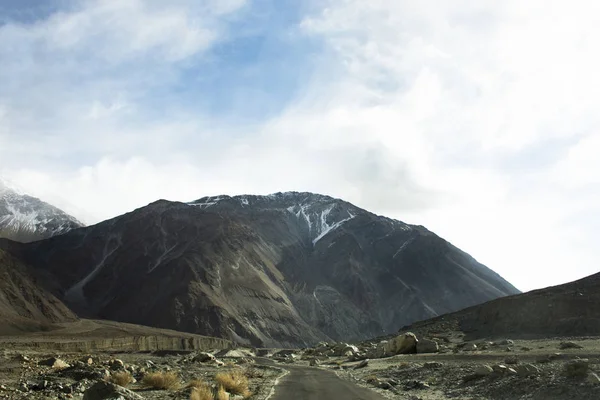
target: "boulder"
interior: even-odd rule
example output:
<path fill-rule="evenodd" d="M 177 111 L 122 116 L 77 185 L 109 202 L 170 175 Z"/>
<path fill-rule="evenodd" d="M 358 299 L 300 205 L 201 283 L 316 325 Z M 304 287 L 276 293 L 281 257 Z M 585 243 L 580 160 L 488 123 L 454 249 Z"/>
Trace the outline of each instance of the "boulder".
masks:
<path fill-rule="evenodd" d="M 443 367 L 443 364 L 440 362 L 433 361 L 431 362 L 426 362 L 423 366 L 424 368 L 429 369 L 438 369 Z"/>
<path fill-rule="evenodd" d="M 69 366 L 69 364 L 59 358 L 53 357 L 45 360 L 43 360 L 38 363 L 39 365 L 48 366 L 56 370 L 67 369 Z"/>
<path fill-rule="evenodd" d="M 477 345 L 473 343 L 468 343 L 470 344 L 466 344 L 463 348 L 464 351 L 477 351 L 478 349 Z"/>
<path fill-rule="evenodd" d="M 539 368 L 532 364 L 522 364 L 514 367 L 514 369 L 517 373 L 520 376 L 527 377 L 535 375 L 538 375 L 540 372 Z"/>
<path fill-rule="evenodd" d="M 494 373 L 499 374 L 504 374 L 508 372 L 508 367 L 504 365 L 500 364 L 492 366 Z"/>
<path fill-rule="evenodd" d="M 517 356 L 510 356 L 505 359 L 505 363 L 509 365 L 514 365 L 518 364 L 519 360 Z"/>
<path fill-rule="evenodd" d="M 405 354 L 409 354 L 416 353 L 418 340 L 415 334 L 409 332 L 397 336 L 386 343 L 385 347 L 385 351 L 386 355 Z"/>
<path fill-rule="evenodd" d="M 439 347 L 437 342 L 433 340 L 426 339 L 422 339 L 418 341 L 417 346 L 417 353 L 435 353 L 439 352 Z"/>
<path fill-rule="evenodd" d="M 215 360 L 215 356 L 209 353 L 205 352 L 199 352 L 197 355 L 196 354 L 192 360 L 192 361 L 197 362 L 201 362 L 201 363 Z"/>
<path fill-rule="evenodd" d="M 475 375 L 479 377 L 487 376 L 493 373 L 495 371 L 488 365 L 481 365 L 475 368 L 474 375 Z"/>
<path fill-rule="evenodd" d="M 129 390 L 117 385 L 107 382 L 98 382 L 84 392 L 83 400 L 111 400 L 115 399 L 124 400 L 140 400 L 144 398 Z"/>
<path fill-rule="evenodd" d="M 366 350 L 366 357 L 372 359 L 381 358 L 385 357 L 386 353 L 386 349 L 388 341 L 382 341 L 376 345 Z"/>
<path fill-rule="evenodd" d="M 600 377 L 595 373 L 589 373 L 586 379 L 586 381 L 588 384 L 595 385 L 599 385 L 600 383 Z"/>
<path fill-rule="evenodd" d="M 111 370 L 115 371 L 122 370 L 125 368 L 124 362 L 122 360 L 118 359 L 114 359 L 109 362 L 109 366 Z"/>
<path fill-rule="evenodd" d="M 564 374 L 568 377 L 575 378 L 579 378 L 587 376 L 589 369 L 589 359 L 577 359 L 567 362 L 564 367 Z"/>
<path fill-rule="evenodd" d="M 340 343 L 335 345 L 332 349 L 332 351 L 331 355 L 334 356 L 351 356 L 355 354 L 359 353 L 359 349 L 355 346 L 344 343 Z"/>
<path fill-rule="evenodd" d="M 583 349 L 583 346 L 571 341 L 567 342 L 561 342 L 559 346 L 559 347 L 561 350 L 572 349 Z"/>

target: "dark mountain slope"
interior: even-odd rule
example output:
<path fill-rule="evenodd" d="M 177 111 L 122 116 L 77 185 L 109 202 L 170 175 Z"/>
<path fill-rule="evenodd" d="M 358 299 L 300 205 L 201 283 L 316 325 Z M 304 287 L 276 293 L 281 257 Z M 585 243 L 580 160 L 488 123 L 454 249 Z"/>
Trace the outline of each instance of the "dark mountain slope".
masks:
<path fill-rule="evenodd" d="M 596 274 L 570 283 L 494 300 L 443 316 L 415 323 L 400 331 L 414 331 L 420 334 L 440 333 L 459 330 L 466 334 L 466 339 L 477 339 L 489 337 L 530 338 L 540 338 L 574 336 L 596 336 L 600 334 L 600 274 Z"/>
<path fill-rule="evenodd" d="M 375 215 L 340 200 L 308 193 L 281 193 L 269 196 L 210 197 L 189 204 L 160 201 L 125 215 L 89 228 L 80 229 L 40 242 L 21 246 L 14 251 L 29 263 L 56 276 L 62 288 L 61 292 L 68 304 L 83 315 L 224 337 L 266 346 L 302 345 L 325 339 L 346 340 L 370 337 L 396 331 L 401 325 L 518 292 L 515 288 L 489 269 L 426 229 Z"/>
<path fill-rule="evenodd" d="M 47 329 L 52 323 L 74 321 L 78 318 L 58 299 L 40 286 L 39 281 L 47 279 L 42 278 L 39 271 L 33 272 L 9 254 L 0 249 L 0 335 L 15 334 L 23 332 Z"/>

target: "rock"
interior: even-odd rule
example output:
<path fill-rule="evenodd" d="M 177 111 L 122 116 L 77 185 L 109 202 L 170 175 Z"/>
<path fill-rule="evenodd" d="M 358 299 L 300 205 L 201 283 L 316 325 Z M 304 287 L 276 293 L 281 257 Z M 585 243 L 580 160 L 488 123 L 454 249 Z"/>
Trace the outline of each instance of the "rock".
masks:
<path fill-rule="evenodd" d="M 438 369 L 443 367 L 443 365 L 441 362 L 437 362 L 433 361 L 434 362 L 426 362 L 423 366 L 424 368 L 429 369 Z"/>
<path fill-rule="evenodd" d="M 388 341 L 382 341 L 376 345 L 366 350 L 366 357 L 369 358 L 373 359 L 385 357 L 386 353 L 386 349 Z"/>
<path fill-rule="evenodd" d="M 51 368 L 55 370 L 62 370 L 70 367 L 71 366 L 64 361 L 60 359 L 57 359 L 53 364 Z"/>
<path fill-rule="evenodd" d="M 392 388 L 393 387 L 389 382 L 385 381 L 378 381 L 376 386 L 379 388 L 386 390 L 388 390 Z"/>
<path fill-rule="evenodd" d="M 347 344 L 348 343 L 337 343 L 332 349 L 331 355 L 335 357 L 340 356 L 351 356 L 355 354 L 359 353 L 359 349 L 356 346 Z"/>
<path fill-rule="evenodd" d="M 58 358 L 54 357 L 48 359 L 40 361 L 38 365 L 48 366 L 56 370 L 64 369 L 69 367 L 69 365 L 64 361 Z"/>
<path fill-rule="evenodd" d="M 506 358 L 505 359 L 504 363 L 510 365 L 514 365 L 518 364 L 519 360 L 517 356 L 510 356 Z"/>
<path fill-rule="evenodd" d="M 514 345 L 514 341 L 513 340 L 505 339 L 498 343 L 503 346 L 510 346 Z"/>
<path fill-rule="evenodd" d="M 121 370 L 125 368 L 124 362 L 122 360 L 118 359 L 114 359 L 110 361 L 109 364 L 110 369 L 114 371 Z"/>
<path fill-rule="evenodd" d="M 192 360 L 192 361 L 197 362 L 204 362 L 213 361 L 215 360 L 215 356 L 209 353 L 205 352 L 201 352 L 194 356 L 194 357 Z"/>
<path fill-rule="evenodd" d="M 592 373 L 589 373 L 586 379 L 586 381 L 588 384 L 595 385 L 599 385 L 600 383 L 600 378 L 596 373 L 590 372 Z"/>
<path fill-rule="evenodd" d="M 408 380 L 404 385 L 404 389 L 407 390 L 415 390 L 413 389 L 421 390 L 430 388 L 430 386 L 426 383 L 416 380 Z"/>
<path fill-rule="evenodd" d="M 309 366 L 318 366 L 318 363 L 316 359 L 315 358 L 311 358 L 309 361 Z"/>
<path fill-rule="evenodd" d="M 476 368 L 474 372 L 475 375 L 480 377 L 487 376 L 493 373 L 493 368 L 487 365 L 481 365 L 477 367 Z"/>
<path fill-rule="evenodd" d="M 80 362 L 81 362 L 88 365 L 93 365 L 93 363 L 94 363 L 92 358 L 90 357 L 85 357 L 80 360 Z"/>
<path fill-rule="evenodd" d="M 416 336 L 412 333 L 405 333 L 398 336 L 391 340 L 386 344 L 385 351 L 386 355 L 405 354 L 409 354 L 416 353 L 417 346 L 418 340 Z"/>
<path fill-rule="evenodd" d="M 567 362 L 564 367 L 564 374 L 568 377 L 575 378 L 579 378 L 584 377 L 588 374 L 589 370 L 589 359 L 578 359 Z"/>
<path fill-rule="evenodd" d="M 559 347 L 561 350 L 572 349 L 583 349 L 583 346 L 571 341 L 567 342 L 561 342 L 559 346 Z"/>
<path fill-rule="evenodd" d="M 117 400 L 115 399 L 124 400 L 139 400 L 144 398 L 137 394 L 120 386 L 106 382 L 98 382 L 84 392 L 83 400 Z"/>
<path fill-rule="evenodd" d="M 364 360 L 352 368 L 356 370 L 359 369 L 364 368 L 368 366 L 369 360 Z"/>
<path fill-rule="evenodd" d="M 522 365 L 518 365 L 513 369 L 516 371 L 519 376 L 527 377 L 539 374 L 540 371 L 539 368 L 532 364 L 520 364 Z"/>
<path fill-rule="evenodd" d="M 494 365 L 492 368 L 494 372 L 495 373 L 499 374 L 503 374 L 507 373 L 508 369 L 508 367 L 504 365 L 500 364 L 498 365 Z"/>
<path fill-rule="evenodd" d="M 258 357 L 266 357 L 268 356 L 270 352 L 269 349 L 258 349 L 256 354 L 257 354 Z"/>
<path fill-rule="evenodd" d="M 512 368 L 508 368 L 507 371 L 508 374 L 511 375 L 517 375 L 517 371 L 516 370 Z"/>
<path fill-rule="evenodd" d="M 417 353 L 436 353 L 439 351 L 439 347 L 437 342 L 433 340 L 423 339 L 422 339 L 417 342 Z"/>
<path fill-rule="evenodd" d="M 469 343 L 471 344 L 466 344 L 463 348 L 464 351 L 477 351 L 478 349 L 477 345 L 473 343 Z"/>

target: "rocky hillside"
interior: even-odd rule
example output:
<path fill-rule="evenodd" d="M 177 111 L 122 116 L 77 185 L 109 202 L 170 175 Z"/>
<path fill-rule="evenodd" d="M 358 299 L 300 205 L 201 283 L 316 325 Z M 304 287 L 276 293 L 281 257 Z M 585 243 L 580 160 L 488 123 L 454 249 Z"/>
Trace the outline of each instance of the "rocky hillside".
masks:
<path fill-rule="evenodd" d="M 47 284 L 49 280 L 44 277 L 40 276 L 40 271 L 31 271 L 20 262 L 4 251 L 0 250 L 0 335 L 15 334 L 46 329 L 53 323 L 70 321 L 74 321 L 78 318 L 58 299 L 48 291 L 42 288 L 39 282 L 43 280 Z"/>
<path fill-rule="evenodd" d="M 78 229 L 57 237 L 13 249 L 15 253 L 36 267 L 52 273 L 60 283 L 60 293 L 71 308 L 83 315 L 228 338 L 258 346 L 298 346 L 323 340 L 360 339 L 395 332 L 400 326 L 518 292 L 513 286 L 463 252 L 424 228 L 375 215 L 341 200 L 314 194 L 293 192 L 267 196 L 209 197 L 188 204 L 160 201 L 133 212 L 88 228 Z"/>
<path fill-rule="evenodd" d="M 43 239 L 64 233 L 76 228 L 83 226 L 80 222 L 59 209 L 44 202 L 36 198 L 22 194 L 8 186 L 0 179 L 0 238 L 6 238 L 22 242 L 28 242 Z"/>
<path fill-rule="evenodd" d="M 579 336 L 597 336 L 600 330 L 600 273 L 569 283 L 494 300 L 450 314 L 416 323 L 401 330 L 427 335 L 433 333 L 463 332 L 469 340 L 474 339 L 499 337 L 522 338 L 539 338 Z"/>

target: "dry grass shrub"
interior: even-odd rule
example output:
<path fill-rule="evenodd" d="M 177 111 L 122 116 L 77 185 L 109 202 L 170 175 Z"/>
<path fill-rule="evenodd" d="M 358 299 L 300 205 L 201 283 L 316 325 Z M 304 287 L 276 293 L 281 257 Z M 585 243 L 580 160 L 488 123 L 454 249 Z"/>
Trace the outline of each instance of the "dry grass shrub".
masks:
<path fill-rule="evenodd" d="M 134 381 L 134 379 L 130 372 L 126 371 L 121 371 L 119 372 L 113 372 L 108 379 L 109 382 L 120 386 L 125 387 L 130 384 Z"/>
<path fill-rule="evenodd" d="M 178 390 L 181 386 L 181 382 L 177 374 L 170 372 L 156 372 L 154 373 L 150 373 L 145 375 L 142 380 L 142 386 L 147 388 L 151 388 L 161 390 Z"/>
<path fill-rule="evenodd" d="M 212 390 L 208 385 L 204 384 L 204 386 L 192 387 L 190 394 L 190 400 L 214 400 L 213 396 L 213 392 Z"/>
<path fill-rule="evenodd" d="M 245 398 L 249 397 L 251 394 L 249 390 L 249 382 L 248 378 L 241 369 L 236 369 L 226 372 L 218 373 L 215 377 L 215 379 L 219 385 L 221 385 L 227 392 L 238 395 L 241 395 Z"/>
<path fill-rule="evenodd" d="M 224 386 L 220 386 L 218 390 L 216 395 L 215 400 L 229 400 L 230 396 L 229 395 L 223 387 Z"/>

